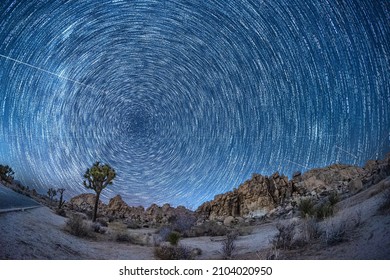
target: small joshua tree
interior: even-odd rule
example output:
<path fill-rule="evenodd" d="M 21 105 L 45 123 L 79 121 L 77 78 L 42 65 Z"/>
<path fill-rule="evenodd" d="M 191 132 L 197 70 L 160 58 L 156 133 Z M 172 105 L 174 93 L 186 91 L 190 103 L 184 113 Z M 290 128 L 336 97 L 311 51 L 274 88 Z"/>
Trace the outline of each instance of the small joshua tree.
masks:
<path fill-rule="evenodd" d="M 63 199 L 63 194 L 65 190 L 64 188 L 60 188 L 58 189 L 57 190 L 57 191 L 60 195 L 59 203 L 58 205 L 58 209 L 61 209 L 65 202 Z"/>
<path fill-rule="evenodd" d="M 14 170 L 13 172 L 12 168 L 7 165 L 0 165 L 0 176 L 1 180 L 5 181 L 9 183 L 11 183 L 14 178 L 13 176 L 14 174 Z"/>
<path fill-rule="evenodd" d="M 111 166 L 107 164 L 102 164 L 99 162 L 95 162 L 91 168 L 88 168 L 84 175 L 85 180 L 84 180 L 83 184 L 87 189 L 91 189 L 95 191 L 96 197 L 93 215 L 92 220 L 94 222 L 96 221 L 98 206 L 100 195 L 103 189 L 105 189 L 108 185 L 112 184 L 114 178 L 115 178 L 116 174 L 115 170 Z"/>
<path fill-rule="evenodd" d="M 52 202 L 53 198 L 57 195 L 57 191 L 55 189 L 51 188 L 49 188 L 47 192 L 48 196 L 49 197 L 51 202 Z"/>

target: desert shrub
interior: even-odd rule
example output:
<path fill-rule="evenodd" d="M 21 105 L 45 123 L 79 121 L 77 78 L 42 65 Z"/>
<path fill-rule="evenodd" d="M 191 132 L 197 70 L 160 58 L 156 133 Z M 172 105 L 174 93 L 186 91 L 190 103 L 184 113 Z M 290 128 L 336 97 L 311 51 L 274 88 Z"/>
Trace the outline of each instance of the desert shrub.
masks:
<path fill-rule="evenodd" d="M 235 251 L 236 247 L 235 241 L 239 233 L 233 232 L 226 234 L 226 240 L 225 238 L 222 242 L 222 247 L 221 252 L 223 259 L 232 259 L 234 251 Z"/>
<path fill-rule="evenodd" d="M 332 191 L 328 197 L 328 200 L 331 206 L 333 206 L 340 201 L 340 198 L 337 192 L 335 190 L 333 193 Z"/>
<path fill-rule="evenodd" d="M 324 234 L 324 241 L 326 244 L 331 246 L 342 242 L 346 240 L 346 230 L 347 232 L 346 224 L 342 222 L 340 222 L 336 224 L 334 223 L 328 223 L 326 226 Z"/>
<path fill-rule="evenodd" d="M 207 221 L 200 225 L 198 225 L 193 227 L 189 233 L 190 236 L 198 237 L 201 236 L 223 236 L 228 234 L 228 230 L 225 226 L 220 224 L 215 221 Z"/>
<path fill-rule="evenodd" d="M 179 214 L 171 217 L 169 220 L 172 226 L 172 229 L 180 233 L 184 236 L 186 236 L 191 229 L 195 224 L 197 218 L 193 215 L 185 213 L 181 213 Z"/>
<path fill-rule="evenodd" d="M 322 220 L 324 219 L 332 216 L 334 212 L 333 207 L 330 203 L 325 203 L 321 204 L 315 208 L 315 214 L 317 218 L 318 219 Z"/>
<path fill-rule="evenodd" d="M 66 224 L 66 229 L 73 235 L 80 237 L 85 237 L 89 236 L 89 231 L 88 227 L 85 223 L 85 222 L 80 215 L 74 214 L 76 215 L 72 215 L 68 220 Z"/>
<path fill-rule="evenodd" d="M 272 246 L 269 248 L 265 249 L 261 251 L 256 252 L 257 256 L 260 260 L 276 260 L 280 259 L 280 250 L 275 247 L 276 246 Z"/>
<path fill-rule="evenodd" d="M 140 229 L 141 227 L 141 226 L 137 221 L 131 220 L 127 220 L 126 222 L 127 228 L 132 229 Z"/>
<path fill-rule="evenodd" d="M 312 200 L 313 199 L 307 198 L 301 200 L 298 205 L 298 208 L 303 218 L 312 217 L 315 213 L 314 204 Z"/>
<path fill-rule="evenodd" d="M 303 240 L 305 243 L 309 243 L 312 241 L 317 239 L 321 237 L 321 231 L 319 226 L 317 222 L 314 218 L 310 218 L 312 219 L 305 219 L 302 224 L 302 230 Z"/>
<path fill-rule="evenodd" d="M 165 260 L 188 260 L 193 259 L 193 255 L 190 249 L 186 247 L 182 246 L 175 246 L 161 245 L 163 246 L 159 246 L 155 247 L 154 254 L 158 259 Z"/>
<path fill-rule="evenodd" d="M 272 241 L 272 244 L 278 249 L 284 249 L 282 250 L 291 249 L 293 246 L 293 240 L 295 232 L 295 223 L 291 223 L 287 224 L 278 223 L 276 226 L 277 230 L 279 231 L 275 236 Z"/>
<path fill-rule="evenodd" d="M 168 235 L 167 240 L 171 245 L 175 246 L 177 245 L 179 241 L 181 236 L 179 235 L 181 234 L 175 231 L 173 231 Z"/>
<path fill-rule="evenodd" d="M 124 231 L 121 231 L 116 233 L 115 240 L 118 242 L 130 242 L 132 243 L 133 241 L 131 237 L 128 233 Z"/>

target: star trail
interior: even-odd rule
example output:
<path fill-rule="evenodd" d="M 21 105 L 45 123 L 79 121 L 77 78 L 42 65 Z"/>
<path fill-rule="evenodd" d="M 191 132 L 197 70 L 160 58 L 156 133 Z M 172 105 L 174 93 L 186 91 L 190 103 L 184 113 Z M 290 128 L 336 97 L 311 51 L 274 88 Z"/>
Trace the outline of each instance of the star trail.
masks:
<path fill-rule="evenodd" d="M 276 171 L 289 176 L 295 171 L 325 166 L 336 162 L 363 165 L 366 160 L 381 157 L 390 150 L 390 0 L 306 0 L 212 0 L 127 0 L 39 1 L 3 0 L 0 5 L 0 163 L 12 166 L 17 179 L 43 193 L 50 187 L 65 187 L 68 198 L 87 191 L 82 184 L 82 174 L 97 160 L 111 165 L 118 172 L 114 184 L 102 193 L 106 199 L 119 193 L 129 205 L 172 204 L 194 208 L 218 194 L 231 190 L 257 172 L 268 176 Z"/>

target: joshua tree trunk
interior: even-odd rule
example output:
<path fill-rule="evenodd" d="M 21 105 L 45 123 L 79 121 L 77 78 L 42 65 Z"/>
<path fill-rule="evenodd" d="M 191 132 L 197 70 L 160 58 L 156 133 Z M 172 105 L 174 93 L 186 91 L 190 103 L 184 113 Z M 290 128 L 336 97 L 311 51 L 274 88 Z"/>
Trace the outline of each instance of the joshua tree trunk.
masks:
<path fill-rule="evenodd" d="M 96 196 L 96 197 L 94 209 L 92 220 L 92 222 L 95 222 L 97 217 L 98 204 L 100 195 L 100 191 L 99 194 L 97 191 Z"/>

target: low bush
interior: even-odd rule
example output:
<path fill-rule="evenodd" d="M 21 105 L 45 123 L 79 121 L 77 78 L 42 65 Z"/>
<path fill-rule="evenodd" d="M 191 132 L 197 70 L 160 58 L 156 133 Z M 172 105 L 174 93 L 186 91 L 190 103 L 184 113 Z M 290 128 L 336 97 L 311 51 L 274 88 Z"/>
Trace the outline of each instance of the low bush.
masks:
<path fill-rule="evenodd" d="M 304 242 L 309 243 L 321 237 L 321 230 L 317 222 L 314 218 L 310 218 L 312 219 L 305 219 L 303 222 L 302 227 L 302 231 Z"/>
<path fill-rule="evenodd" d="M 315 214 L 317 218 L 317 219 L 322 220 L 329 217 L 333 216 L 334 212 L 333 206 L 329 203 L 323 203 L 321 204 L 315 208 Z"/>
<path fill-rule="evenodd" d="M 222 248 L 221 252 L 223 259 L 231 259 L 233 258 L 233 254 L 236 249 L 236 246 L 235 241 L 238 236 L 238 233 L 234 232 L 233 232 L 226 234 L 226 239 L 222 241 Z"/>
<path fill-rule="evenodd" d="M 207 221 L 200 225 L 194 226 L 191 230 L 188 235 L 192 237 L 207 236 L 222 236 L 227 235 L 229 231 L 228 231 L 227 227 L 212 220 L 213 221 Z"/>
<path fill-rule="evenodd" d="M 82 217 L 80 215 L 74 214 L 68 220 L 66 224 L 66 230 L 73 235 L 80 237 L 88 237 L 90 234 L 89 228 L 86 224 Z"/>
<path fill-rule="evenodd" d="M 194 226 L 196 221 L 196 217 L 193 215 L 186 213 L 180 213 L 170 218 L 169 221 L 171 225 L 173 230 L 180 233 L 184 236 L 187 236 L 192 227 Z"/>
<path fill-rule="evenodd" d="M 167 240 L 171 245 L 175 246 L 177 245 L 179 241 L 181 236 L 179 235 L 181 234 L 175 231 L 173 231 L 168 235 Z"/>
<path fill-rule="evenodd" d="M 341 223 L 334 224 L 336 223 L 328 223 L 326 226 L 324 233 L 324 241 L 326 244 L 331 246 L 342 242 L 346 240 L 346 233 L 347 229 L 345 223 L 339 222 Z"/>
<path fill-rule="evenodd" d="M 132 220 L 127 220 L 129 221 L 126 221 L 127 228 L 132 229 L 139 229 L 141 228 L 141 224 L 136 221 Z"/>
<path fill-rule="evenodd" d="M 333 192 L 331 192 L 328 198 L 328 200 L 331 206 L 333 206 L 340 201 L 340 198 L 337 192 L 335 191 Z"/>
<path fill-rule="evenodd" d="M 182 246 L 175 246 L 161 245 L 163 246 L 159 246 L 155 247 L 154 254 L 158 259 L 165 260 L 189 260 L 193 259 L 193 255 L 190 249 L 186 247 Z"/>
<path fill-rule="evenodd" d="M 314 206 L 314 202 L 310 198 L 306 198 L 301 200 L 298 205 L 298 208 L 300 212 L 302 217 L 305 218 L 314 216 L 315 212 Z"/>
<path fill-rule="evenodd" d="M 127 232 L 123 231 L 124 232 L 117 232 L 115 238 L 116 241 L 119 242 L 128 242 L 133 243 L 133 241 L 131 237 Z"/>
<path fill-rule="evenodd" d="M 263 260 L 276 260 L 280 259 L 280 250 L 275 247 L 276 246 L 272 246 L 268 248 L 257 252 L 256 254 L 257 254 L 258 259 Z"/>
<path fill-rule="evenodd" d="M 282 250 L 291 249 L 293 246 L 293 240 L 295 232 L 295 223 L 291 223 L 287 224 L 278 223 L 276 226 L 277 230 L 279 231 L 275 236 L 272 241 L 273 246 L 278 249 L 284 249 Z"/>

